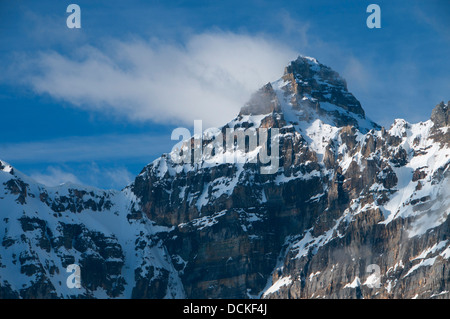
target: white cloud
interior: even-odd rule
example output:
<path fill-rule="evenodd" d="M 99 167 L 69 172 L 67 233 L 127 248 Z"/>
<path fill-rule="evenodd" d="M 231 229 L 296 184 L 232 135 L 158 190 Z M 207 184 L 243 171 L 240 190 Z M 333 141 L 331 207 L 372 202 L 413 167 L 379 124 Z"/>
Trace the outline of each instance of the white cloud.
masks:
<path fill-rule="evenodd" d="M 135 166 L 140 170 L 148 163 L 165 152 L 169 152 L 178 141 L 172 141 L 169 134 L 152 135 L 146 134 L 130 134 L 126 135 L 111 135 L 80 137 L 72 137 L 36 142 L 1 144 L 0 149 L 1 157 L 11 163 L 17 164 L 18 170 L 23 165 L 37 165 L 38 169 L 34 168 L 25 172 L 37 181 L 48 186 L 55 186 L 67 182 L 104 188 L 122 189 L 133 180 L 137 172 L 131 173 L 127 167 L 128 165 Z M 39 168 L 45 163 L 45 169 Z"/>
<path fill-rule="evenodd" d="M 94 162 L 89 166 L 84 168 L 83 172 L 83 181 L 88 185 L 92 185 L 101 186 L 105 188 L 122 189 L 132 181 L 133 181 L 135 177 L 127 168 L 123 167 L 110 167 L 100 166 Z"/>
<path fill-rule="evenodd" d="M 31 177 L 39 183 L 52 187 L 53 186 L 57 186 L 64 183 L 71 182 L 77 184 L 81 184 L 80 180 L 72 173 L 65 172 L 58 167 L 49 166 L 45 172 L 38 172 L 31 174 Z"/>
<path fill-rule="evenodd" d="M 73 165 L 69 166 L 65 165 L 52 165 L 47 167 L 42 171 L 34 171 L 29 176 L 39 183 L 43 184 L 50 187 L 56 186 L 70 182 L 74 184 L 96 186 L 94 187 L 113 189 L 122 189 L 132 181 L 134 180 L 134 176 L 126 167 L 108 167 L 103 165 L 99 166 L 96 162 L 93 162 L 88 165 Z"/>
<path fill-rule="evenodd" d="M 194 34 L 182 45 L 153 40 L 136 39 L 127 41 L 112 40 L 100 47 L 84 46 L 79 49 L 71 56 L 64 56 L 56 52 L 39 53 L 36 58 L 24 61 L 26 74 L 22 74 L 24 81 L 40 94 L 46 93 L 57 99 L 69 102 L 75 106 L 89 110 L 95 110 L 126 117 L 131 120 L 147 120 L 192 125 L 194 119 L 202 119 L 206 125 L 219 126 L 234 117 L 253 92 L 266 83 L 277 79 L 282 75 L 284 67 L 298 55 L 286 46 L 266 37 L 237 34 L 226 32 Z"/>
<path fill-rule="evenodd" d="M 123 187 L 127 185 L 132 181 L 134 180 L 135 176 L 128 170 L 126 168 L 120 167 L 121 168 L 117 168 L 107 169 L 105 172 L 106 177 L 110 182 L 111 187 L 114 187 L 119 186 Z"/>
<path fill-rule="evenodd" d="M 278 19 L 282 25 L 285 35 L 289 36 L 290 39 L 295 39 L 295 43 L 296 47 L 302 48 L 304 49 L 309 47 L 311 38 L 309 33 L 310 27 L 310 23 L 307 21 L 301 21 L 294 19 L 289 11 L 285 9 L 281 9 L 278 15 Z M 318 40 L 312 39 L 316 42 Z"/>
<path fill-rule="evenodd" d="M 342 73 L 342 74 L 347 81 L 347 84 L 352 87 L 357 89 L 358 91 L 362 91 L 367 92 L 373 83 L 372 79 L 367 66 L 363 64 L 360 60 L 353 56 L 351 56 L 347 61 L 346 65 Z"/>

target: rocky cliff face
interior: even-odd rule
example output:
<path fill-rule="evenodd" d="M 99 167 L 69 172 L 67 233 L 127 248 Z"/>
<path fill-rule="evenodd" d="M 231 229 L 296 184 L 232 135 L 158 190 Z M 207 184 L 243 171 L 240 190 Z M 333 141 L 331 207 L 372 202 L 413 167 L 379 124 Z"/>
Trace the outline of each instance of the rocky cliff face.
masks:
<path fill-rule="evenodd" d="M 37 184 L 1 161 L 0 214 L 2 218 L 0 256 L 0 297 L 177 298 L 449 298 L 450 204 L 448 104 L 437 104 L 429 121 L 413 124 L 397 119 L 389 129 L 382 128 L 368 119 L 356 98 L 347 91 L 346 82 L 334 71 L 311 58 L 300 57 L 289 64 L 280 80 L 268 84 L 254 94 L 238 115 L 224 127 L 205 131 L 202 136 L 184 142 L 193 153 L 200 152 L 200 161 L 179 162 L 184 150 L 175 150 L 162 156 L 144 168 L 136 180 L 120 193 L 70 185 L 50 189 Z M 73 262 L 81 266 L 81 289 L 67 289 L 65 267 Z M 261 161 L 261 152 L 274 152 L 275 139 L 279 143 L 278 154 L 271 154 L 278 164 L 274 174 L 264 174 L 262 169 L 270 165 Z M 255 145 L 250 142 L 253 135 L 259 140 L 263 137 L 262 129 L 268 131 L 270 144 Z M 233 146 L 240 134 L 248 134 L 244 149 Z M 223 153 L 232 159 L 223 162 Z"/>

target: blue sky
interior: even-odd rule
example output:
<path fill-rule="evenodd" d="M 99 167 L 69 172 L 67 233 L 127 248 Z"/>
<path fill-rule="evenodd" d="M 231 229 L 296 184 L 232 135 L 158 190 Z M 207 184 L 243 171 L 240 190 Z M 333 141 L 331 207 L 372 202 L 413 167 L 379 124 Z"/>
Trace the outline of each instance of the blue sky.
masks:
<path fill-rule="evenodd" d="M 216 126 L 229 121 L 255 89 L 280 77 L 284 67 L 299 54 L 312 56 L 339 72 L 347 80 L 348 88 L 361 102 L 369 118 L 388 127 L 396 117 L 413 122 L 427 120 L 434 105 L 443 100 L 450 100 L 450 26 L 450 3 L 446 1 L 366 1 L 362 0 L 282 1 L 44 1 L 0 0 L 0 158 L 41 182 L 52 185 L 67 181 L 107 188 L 121 189 L 137 175 L 143 167 L 164 152 L 169 151 L 176 142 L 170 140 L 171 131 L 178 126 L 192 128 L 194 119 L 202 119 L 205 125 Z M 73 2 L 81 7 L 81 29 L 68 29 L 66 25 L 66 8 Z M 381 29 L 368 29 L 366 25 L 366 8 L 373 2 L 381 7 Z"/>

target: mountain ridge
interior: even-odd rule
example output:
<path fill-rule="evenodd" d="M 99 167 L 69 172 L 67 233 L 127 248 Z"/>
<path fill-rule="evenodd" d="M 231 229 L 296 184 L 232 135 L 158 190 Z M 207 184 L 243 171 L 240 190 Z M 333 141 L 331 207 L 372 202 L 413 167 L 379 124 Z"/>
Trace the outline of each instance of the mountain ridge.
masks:
<path fill-rule="evenodd" d="M 120 191 L 107 191 L 70 184 L 52 188 L 41 186 L 0 160 L 0 216 L 4 226 L 0 233 L 0 298 L 320 298 L 449 298 L 449 195 L 450 133 L 448 129 L 448 103 L 439 103 L 433 110 L 430 120 L 413 124 L 397 119 L 388 130 L 366 118 L 364 111 L 339 74 L 312 58 L 301 56 L 288 65 L 281 79 L 267 84 L 252 96 L 235 118 L 221 128 L 206 130 L 199 144 L 194 137 L 183 142 L 194 152 L 214 146 L 214 152 L 202 152 L 200 162 L 175 162 L 183 152 L 176 148 L 147 165 L 131 184 Z M 267 146 L 245 147 L 246 152 L 226 148 L 226 131 L 243 132 L 250 128 L 275 132 L 279 142 L 278 168 L 274 174 L 260 174 L 266 164 L 254 161 Z M 65 268 L 70 262 L 81 265 L 81 289 L 70 289 L 65 286 Z M 232 154 L 233 162 L 217 160 L 222 152 Z M 367 271 L 369 266 L 379 271 L 378 277 Z M 378 279 L 381 286 L 374 287 Z"/>

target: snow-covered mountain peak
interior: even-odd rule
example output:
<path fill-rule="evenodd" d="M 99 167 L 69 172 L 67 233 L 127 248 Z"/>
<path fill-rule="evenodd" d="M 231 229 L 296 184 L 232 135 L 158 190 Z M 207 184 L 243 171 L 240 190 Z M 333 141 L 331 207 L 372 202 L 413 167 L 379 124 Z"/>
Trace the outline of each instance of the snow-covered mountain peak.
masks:
<path fill-rule="evenodd" d="M 335 71 L 310 57 L 300 56 L 286 67 L 282 77 L 274 82 L 269 83 L 253 94 L 250 100 L 241 110 L 238 117 L 245 115 L 276 115 L 281 121 L 266 121 L 262 124 L 269 122 L 273 125 L 295 125 L 300 131 L 318 120 L 325 124 L 336 127 L 352 126 L 364 133 L 373 129 L 377 130 L 381 127 L 366 117 L 360 103 L 347 89 L 346 81 Z"/>

